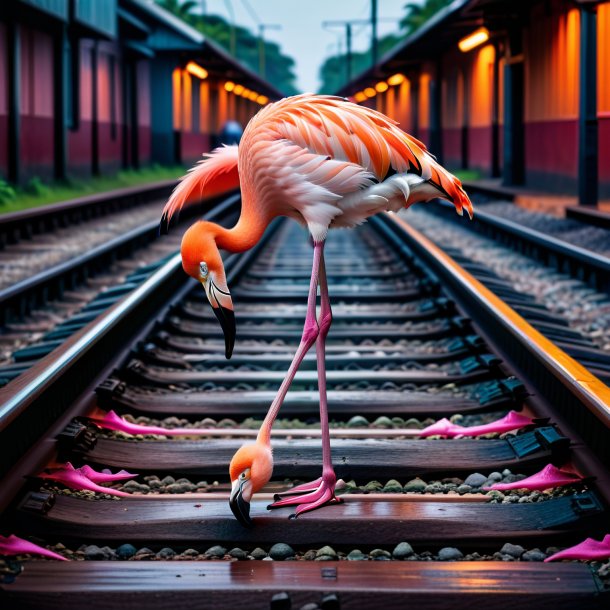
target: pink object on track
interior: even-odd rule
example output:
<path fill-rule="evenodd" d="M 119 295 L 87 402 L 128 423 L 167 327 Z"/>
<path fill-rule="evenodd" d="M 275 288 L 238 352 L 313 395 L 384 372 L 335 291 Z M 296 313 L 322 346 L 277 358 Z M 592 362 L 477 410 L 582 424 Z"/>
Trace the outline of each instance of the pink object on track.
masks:
<path fill-rule="evenodd" d="M 522 480 L 509 483 L 496 483 L 489 487 L 483 487 L 482 490 L 496 490 L 500 491 L 526 488 L 530 490 L 542 490 L 577 483 L 582 481 L 582 477 L 574 473 L 562 470 L 550 464 L 539 472 Z"/>
<path fill-rule="evenodd" d="M 68 559 L 56 553 L 14 535 L 6 537 L 0 535 L 0 555 L 10 555 L 31 554 L 35 554 L 63 561 L 68 561 Z"/>
<path fill-rule="evenodd" d="M 154 435 L 177 436 L 199 436 L 208 434 L 211 429 L 183 428 L 164 428 L 157 426 L 150 426 L 132 423 L 127 421 L 111 410 L 103 415 L 97 414 L 89 417 L 90 421 L 99 427 L 106 429 L 124 432 L 133 435 Z"/>
<path fill-rule="evenodd" d="M 39 473 L 37 476 L 39 478 L 56 481 L 62 483 L 71 489 L 80 490 L 88 490 L 96 492 L 103 493 L 120 497 L 128 497 L 130 494 L 110 488 L 101 486 L 83 473 L 80 469 L 76 469 L 68 462 L 64 467 L 50 470 L 46 472 Z M 92 471 L 97 475 L 102 474 Z"/>
<path fill-rule="evenodd" d="M 602 542 L 589 538 L 574 546 L 559 552 L 543 560 L 547 562 L 563 559 L 590 560 L 597 560 L 610 558 L 610 534 L 605 536 Z"/>
<path fill-rule="evenodd" d="M 419 435 L 423 438 L 435 435 L 439 435 L 449 438 L 458 438 L 466 436 L 479 436 L 492 433 L 502 433 L 519 429 L 532 424 L 534 420 L 511 410 L 505 417 L 490 423 L 477 426 L 466 427 L 454 424 L 444 418 L 422 430 Z"/>

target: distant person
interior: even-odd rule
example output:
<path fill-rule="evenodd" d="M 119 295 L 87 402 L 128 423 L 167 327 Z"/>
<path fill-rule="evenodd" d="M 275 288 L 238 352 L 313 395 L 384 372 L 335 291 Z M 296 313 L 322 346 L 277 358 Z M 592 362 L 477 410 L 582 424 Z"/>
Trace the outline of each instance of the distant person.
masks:
<path fill-rule="evenodd" d="M 243 129 L 240 123 L 236 122 L 238 121 L 228 120 L 224 125 L 221 131 L 220 136 L 220 143 L 230 145 L 235 144 L 239 144 L 241 138 L 243 133 Z"/>

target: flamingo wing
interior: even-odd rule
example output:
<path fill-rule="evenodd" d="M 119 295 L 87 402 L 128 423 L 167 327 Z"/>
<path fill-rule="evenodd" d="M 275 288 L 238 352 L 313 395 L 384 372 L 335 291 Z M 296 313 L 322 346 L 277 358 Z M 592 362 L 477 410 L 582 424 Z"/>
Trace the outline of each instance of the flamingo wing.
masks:
<path fill-rule="evenodd" d="M 398 173 L 414 173 L 429 183 L 435 189 L 420 189 L 420 197 L 425 194 L 427 198 L 440 196 L 452 201 L 460 214 L 465 207 L 472 216 L 472 206 L 458 179 L 444 169 L 428 151 L 423 143 L 399 129 L 396 122 L 382 114 L 366 107 L 357 105 L 335 96 L 318 96 L 304 94 L 285 99 L 264 109 L 254 120 L 261 128 L 274 132 L 276 137 L 284 138 L 314 153 L 359 165 L 380 181 L 384 180 L 391 168 Z"/>
<path fill-rule="evenodd" d="M 171 219 L 178 214 L 183 207 L 200 202 L 202 198 L 213 197 L 239 187 L 238 158 L 238 145 L 218 147 L 196 164 L 181 180 L 174 190 L 163 210 L 160 226 L 160 234 L 168 234 Z"/>

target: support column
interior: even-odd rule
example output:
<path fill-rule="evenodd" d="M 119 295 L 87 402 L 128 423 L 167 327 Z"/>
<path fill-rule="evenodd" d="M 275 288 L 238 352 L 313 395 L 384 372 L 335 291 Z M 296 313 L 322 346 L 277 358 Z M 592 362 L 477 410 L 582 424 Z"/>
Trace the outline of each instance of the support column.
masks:
<path fill-rule="evenodd" d="M 441 61 L 437 60 L 435 77 L 431 80 L 430 87 L 430 149 L 441 165 L 443 161 L 442 138 L 442 78 Z"/>
<path fill-rule="evenodd" d="M 57 34 L 54 38 L 54 64 L 53 85 L 54 107 L 53 111 L 54 115 L 54 175 L 57 180 L 65 180 L 67 176 L 67 144 L 66 121 L 66 79 L 67 75 L 66 54 L 68 45 L 66 24 L 61 23 Z"/>
<path fill-rule="evenodd" d="M 500 55 L 500 49 L 496 43 L 495 47 L 492 80 L 492 105 L 491 128 L 491 151 L 492 155 L 491 162 L 491 176 L 495 178 L 501 175 L 500 169 L 499 142 L 499 87 L 500 71 L 499 67 Z"/>
<path fill-rule="evenodd" d="M 18 24 L 13 21 L 8 23 L 6 28 L 8 72 L 8 179 L 15 184 L 19 183 L 21 171 L 20 154 L 20 42 L 20 29 Z"/>
<path fill-rule="evenodd" d="M 525 184 L 525 126 L 524 122 L 525 88 L 524 63 L 522 33 L 523 26 L 521 19 L 510 25 L 507 39 L 508 49 L 504 69 L 504 130 L 503 153 L 503 184 L 507 186 Z"/>
<path fill-rule="evenodd" d="M 598 202 L 598 136 L 597 103 L 597 22 L 596 6 L 581 5 L 580 14 L 581 33 L 580 38 L 579 121 L 578 183 L 578 191 L 579 205 L 596 206 Z"/>

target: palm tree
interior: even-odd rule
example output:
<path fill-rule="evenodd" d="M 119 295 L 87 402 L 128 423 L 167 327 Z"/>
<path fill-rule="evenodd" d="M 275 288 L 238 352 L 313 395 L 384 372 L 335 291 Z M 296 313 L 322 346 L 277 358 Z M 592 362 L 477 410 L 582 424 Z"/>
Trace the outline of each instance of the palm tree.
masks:
<path fill-rule="evenodd" d="M 198 2 L 195 0 L 157 0 L 158 4 L 171 13 L 188 23 L 193 23 L 195 19 L 195 15 L 193 13 L 194 9 L 198 6 Z"/>
<path fill-rule="evenodd" d="M 427 0 L 420 4 L 411 2 L 405 5 L 407 12 L 406 16 L 400 21 L 400 27 L 410 33 L 416 31 L 438 12 L 451 3 L 451 0 Z"/>

